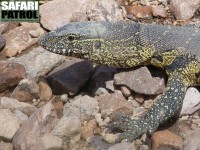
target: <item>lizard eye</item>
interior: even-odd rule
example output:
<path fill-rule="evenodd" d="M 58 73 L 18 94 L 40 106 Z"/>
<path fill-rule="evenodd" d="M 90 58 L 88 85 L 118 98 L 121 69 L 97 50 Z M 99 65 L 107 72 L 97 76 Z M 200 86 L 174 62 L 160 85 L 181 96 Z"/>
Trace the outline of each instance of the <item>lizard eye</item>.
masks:
<path fill-rule="evenodd" d="M 72 35 L 69 35 L 67 39 L 70 41 L 72 41 L 76 38 Z"/>

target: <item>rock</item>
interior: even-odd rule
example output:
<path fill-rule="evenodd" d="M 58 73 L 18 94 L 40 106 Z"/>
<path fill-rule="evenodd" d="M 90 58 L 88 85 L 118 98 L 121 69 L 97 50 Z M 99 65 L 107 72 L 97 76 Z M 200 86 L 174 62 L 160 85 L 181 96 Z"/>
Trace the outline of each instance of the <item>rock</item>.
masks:
<path fill-rule="evenodd" d="M 23 66 L 17 63 L 12 63 L 4 62 L 0 61 L 0 92 L 2 92 L 6 90 L 7 88 L 17 85 L 22 79 L 26 77 L 26 75 L 25 70 Z"/>
<path fill-rule="evenodd" d="M 40 96 L 39 95 L 40 93 L 38 85 L 35 83 L 36 82 L 30 79 L 24 79 L 22 80 L 21 80 L 17 87 L 14 90 L 11 95 L 11 97 L 17 99 L 21 102 L 32 102 L 33 99 L 39 99 Z"/>
<path fill-rule="evenodd" d="M 19 128 L 20 126 L 18 119 L 10 110 L 6 109 L 0 109 L 0 130 L 1 128 L 0 133 L 0 139 L 6 141 L 10 141 L 14 138 L 13 137 Z"/>
<path fill-rule="evenodd" d="M 114 143 L 117 137 L 116 134 L 106 133 L 108 134 L 103 134 L 103 137 L 104 141 L 105 141 L 109 143 Z"/>
<path fill-rule="evenodd" d="M 90 62 L 86 61 L 83 61 L 79 59 L 73 59 L 71 60 L 66 62 L 57 67 L 52 71 L 50 73 L 47 77 L 48 82 L 52 89 L 54 94 L 61 94 L 68 93 L 69 95 L 73 95 L 77 94 L 77 93 L 81 87 L 83 87 L 88 80 L 93 70 L 93 66 Z"/>
<path fill-rule="evenodd" d="M 153 16 L 158 17 L 166 18 L 167 17 L 167 13 L 164 7 L 163 7 L 159 5 L 160 6 L 152 7 L 152 10 Z"/>
<path fill-rule="evenodd" d="M 111 91 L 114 92 L 115 88 L 114 85 L 114 81 L 112 79 L 111 81 L 107 81 L 105 82 L 106 86 L 106 90 L 107 89 Z"/>
<path fill-rule="evenodd" d="M 162 131 L 158 131 L 154 133 L 153 134 L 151 138 L 152 142 L 152 150 L 155 150 L 167 148 L 170 149 L 168 148 L 177 149 L 181 149 L 182 145 L 183 145 L 183 141 L 182 138 L 166 130 Z"/>
<path fill-rule="evenodd" d="M 107 94 L 99 96 L 96 97 L 99 103 L 99 105 L 101 112 L 104 112 L 110 110 L 113 112 L 120 112 L 130 115 L 132 115 L 133 111 L 133 107 L 131 102 L 129 102 L 125 99 L 121 93 L 122 92 L 115 92 L 117 93 Z"/>
<path fill-rule="evenodd" d="M 55 54 L 47 51 L 40 47 L 36 47 L 38 48 L 33 48 L 33 50 L 26 54 L 17 58 L 10 58 L 9 61 L 21 64 L 25 67 L 28 78 L 34 79 L 35 78 L 46 75 L 46 73 L 50 72 L 55 65 L 64 60 L 65 57 L 60 55 Z"/>
<path fill-rule="evenodd" d="M 94 137 L 94 131 L 97 127 L 97 124 L 95 119 L 92 120 L 91 119 L 81 131 L 81 137 L 86 140 L 90 139 L 90 138 Z"/>
<path fill-rule="evenodd" d="M 97 66 L 97 68 L 96 66 L 93 74 L 89 81 L 88 88 L 89 86 L 88 91 L 93 93 L 91 93 L 93 96 L 97 89 L 99 89 L 100 87 L 102 88 L 106 88 L 106 82 L 108 81 L 112 81 L 113 79 L 113 77 L 116 72 L 116 68 L 114 68 L 103 66 Z"/>
<path fill-rule="evenodd" d="M 129 97 L 131 95 L 131 91 L 125 86 L 121 86 L 121 90 L 122 94 L 126 97 Z"/>
<path fill-rule="evenodd" d="M 140 94 L 135 93 L 137 94 L 134 95 L 134 99 L 141 104 L 144 102 L 144 96 Z"/>
<path fill-rule="evenodd" d="M 118 143 L 110 147 L 108 150 L 120 150 L 124 149 L 125 150 L 135 150 L 136 149 L 133 143 L 130 143 L 124 142 L 122 143 Z"/>
<path fill-rule="evenodd" d="M 81 122 L 80 117 L 76 116 L 72 114 L 70 115 L 65 115 L 61 118 L 57 124 L 51 132 L 54 135 L 59 137 L 65 141 L 70 141 L 72 139 L 76 136 L 80 134 L 81 130 Z"/>
<path fill-rule="evenodd" d="M 21 125 L 27 121 L 28 120 L 28 116 L 20 111 L 19 110 L 15 110 L 13 113 L 15 114 L 18 119 L 18 120 L 20 124 Z"/>
<path fill-rule="evenodd" d="M 95 96 L 98 96 L 103 95 L 108 93 L 108 92 L 105 88 L 101 88 L 101 87 L 97 89 L 95 93 Z"/>
<path fill-rule="evenodd" d="M 147 19 L 152 17 L 152 7 L 150 6 L 132 5 L 134 6 L 125 6 L 125 8 L 127 12 L 127 14 L 131 14 L 136 17 L 139 18 Z"/>
<path fill-rule="evenodd" d="M 196 11 L 200 6 L 200 0 L 171 0 L 170 4 L 170 8 L 171 12 L 175 15 L 176 19 L 181 20 L 187 20 L 191 19 Z"/>
<path fill-rule="evenodd" d="M 160 94 L 164 91 L 165 87 L 165 84 L 164 79 L 162 79 L 158 77 L 153 77 L 147 68 L 148 67 L 142 67 L 138 69 L 130 69 L 129 71 L 116 73 L 114 76 L 114 81 L 115 85 L 124 85 L 128 87 L 132 90 L 136 92 L 137 93 L 149 95 L 153 95 Z"/>
<path fill-rule="evenodd" d="M 0 142 L 0 150 L 13 150 L 13 147 L 11 143 Z"/>
<path fill-rule="evenodd" d="M 22 26 L 17 27 L 5 34 L 4 34 L 6 39 L 6 43 L 7 43 L 5 47 L 2 52 L 5 56 L 10 57 L 14 56 L 21 53 L 23 51 L 37 43 L 39 36 L 45 33 L 45 31 L 41 28 L 39 23 L 23 23 Z M 38 32 L 38 37 L 31 37 L 30 33 L 31 31 Z"/>
<path fill-rule="evenodd" d="M 0 22 L 0 34 L 3 34 L 13 29 L 18 26 L 19 26 L 19 23 L 17 22 Z"/>
<path fill-rule="evenodd" d="M 81 97 L 80 97 L 74 100 L 69 103 L 65 103 L 63 113 L 65 116 L 74 115 L 80 118 L 82 120 L 80 121 L 89 120 L 94 117 L 95 113 L 99 112 L 98 111 L 98 101 L 94 98 L 90 97 L 86 95 Z"/>
<path fill-rule="evenodd" d="M 5 45 L 6 43 L 6 41 L 3 35 L 1 33 L 0 36 L 0 52 L 1 50 Z"/>
<path fill-rule="evenodd" d="M 72 21 L 85 21 L 90 20 L 95 21 L 99 21 L 103 20 L 108 21 L 113 21 L 122 20 L 123 18 L 122 11 L 114 0 L 108 0 L 110 1 L 104 0 L 99 1 L 97 0 L 83 0 L 85 1 L 79 0 L 67 0 L 69 1 L 61 0 L 54 0 L 40 6 L 41 22 L 44 27 L 49 30 L 54 30 Z M 53 16 L 57 16 L 56 18 Z"/>
<path fill-rule="evenodd" d="M 41 101 L 45 101 L 45 102 L 50 100 L 52 98 L 53 94 L 51 89 L 49 85 L 48 84 L 48 83 L 45 78 L 40 77 L 42 78 L 39 79 L 39 84 L 38 82 L 40 94 L 40 99 Z"/>
<path fill-rule="evenodd" d="M 30 149 L 31 150 L 62 150 L 63 148 L 63 140 L 60 138 L 49 133 L 45 133 L 47 134 L 42 135 L 38 140 Z"/>
<path fill-rule="evenodd" d="M 148 101 L 144 101 L 144 108 L 148 109 L 152 107 L 153 105 L 153 100 L 146 100 Z"/>
<path fill-rule="evenodd" d="M 57 113 L 52 103 L 47 103 L 44 107 L 39 109 L 33 114 L 29 118 L 19 129 L 15 135 L 13 139 L 13 143 L 14 149 L 18 149 L 25 150 L 29 149 L 35 144 L 37 140 L 42 134 L 49 133 L 54 128 L 58 121 Z"/>
<path fill-rule="evenodd" d="M 0 108 L 8 109 L 12 111 L 13 111 L 17 110 L 22 112 L 28 116 L 30 116 L 33 112 L 37 110 L 38 109 L 34 106 L 30 104 L 22 102 L 19 102 L 18 100 L 11 98 L 5 97 L 1 97 L 0 100 Z"/>
<path fill-rule="evenodd" d="M 180 116 L 193 114 L 193 113 L 199 109 L 200 109 L 200 93 L 196 88 L 192 87 L 189 87 L 187 91 L 184 99 L 183 102 L 182 110 L 181 111 Z"/>
<path fill-rule="evenodd" d="M 107 149 L 113 145 L 115 144 L 111 144 L 101 139 L 103 138 L 99 136 L 94 136 L 91 140 L 90 144 L 91 142 L 90 146 L 91 144 L 91 149 L 98 150 L 109 150 Z"/>
<path fill-rule="evenodd" d="M 184 142 L 184 144 L 182 148 L 184 150 L 196 150 L 200 149 L 199 136 L 200 138 L 200 129 L 198 128 L 190 132 L 189 136 L 188 134 Z"/>

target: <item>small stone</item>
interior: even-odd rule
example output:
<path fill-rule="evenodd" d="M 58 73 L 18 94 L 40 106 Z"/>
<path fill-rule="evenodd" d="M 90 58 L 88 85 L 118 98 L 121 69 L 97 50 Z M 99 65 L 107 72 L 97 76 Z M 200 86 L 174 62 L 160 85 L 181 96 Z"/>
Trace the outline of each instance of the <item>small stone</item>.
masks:
<path fill-rule="evenodd" d="M 139 150 L 150 150 L 148 146 L 149 145 L 141 145 Z"/>
<path fill-rule="evenodd" d="M 153 16 L 158 17 L 166 18 L 167 17 L 167 13 L 164 7 L 160 6 L 157 6 L 152 8 L 153 14 Z"/>
<path fill-rule="evenodd" d="M 144 19 L 151 18 L 152 16 L 152 7 L 150 6 L 132 5 L 134 6 L 125 6 L 125 8 L 127 12 L 127 14 L 131 14 L 136 17 L 139 18 L 146 18 Z"/>
<path fill-rule="evenodd" d="M 76 116 L 82 120 L 80 121 L 88 120 L 94 117 L 94 116 L 99 110 L 98 105 L 98 101 L 94 98 L 90 97 L 86 95 L 81 97 L 80 97 L 74 100 L 69 103 L 66 103 L 64 106 L 63 114 L 67 116 L 72 114 Z"/>
<path fill-rule="evenodd" d="M 64 140 L 64 141 L 69 140 L 76 136 L 80 134 L 81 130 L 81 122 L 80 117 L 78 117 L 72 114 L 68 115 L 64 115 L 59 121 L 51 132 L 54 135 L 59 137 Z"/>
<path fill-rule="evenodd" d="M 13 146 L 12 143 L 8 143 L 1 141 L 0 144 L 0 150 L 13 150 Z"/>
<path fill-rule="evenodd" d="M 55 126 L 58 122 L 58 118 L 56 110 L 53 104 L 49 102 L 43 107 L 39 109 L 23 124 L 22 125 L 19 129 L 15 135 L 13 139 L 13 143 L 14 149 L 19 149 L 26 150 L 31 148 L 36 142 L 40 137 L 42 134 L 49 133 Z"/>
<path fill-rule="evenodd" d="M 60 97 L 60 98 L 63 103 L 67 103 L 68 101 L 68 95 L 66 94 L 62 94 Z"/>
<path fill-rule="evenodd" d="M 181 20 L 187 20 L 191 19 L 198 8 L 199 8 L 200 4 L 200 0 L 171 0 L 170 3 L 170 9 L 173 14 L 174 12 L 174 14 L 176 18 L 176 19 Z"/>
<path fill-rule="evenodd" d="M 20 124 L 21 125 L 28 120 L 28 116 L 20 111 L 19 110 L 15 110 L 14 113 L 18 119 Z"/>
<path fill-rule="evenodd" d="M 183 145 L 183 141 L 182 138 L 166 130 L 162 131 L 158 131 L 154 133 L 153 134 L 151 140 L 152 138 L 152 150 L 157 150 L 162 148 L 166 148 L 181 149 Z"/>
<path fill-rule="evenodd" d="M 14 90 L 11 95 L 11 97 L 17 99 L 21 102 L 32 102 L 34 98 L 35 99 L 39 99 L 40 91 L 38 86 L 36 82 L 32 80 L 28 79 L 24 79 L 22 80 L 21 80 L 17 87 Z"/>
<path fill-rule="evenodd" d="M 163 78 L 157 77 L 153 77 L 151 73 L 148 69 L 147 67 L 142 67 L 138 69 L 130 69 L 129 71 L 116 73 L 114 76 L 114 81 L 115 85 L 124 85 L 126 86 L 137 93 L 141 94 L 150 95 L 155 95 L 163 93 L 163 92 L 165 88 L 165 83 Z"/>
<path fill-rule="evenodd" d="M 122 94 L 126 97 L 129 97 L 131 95 L 131 91 L 125 86 L 121 86 L 121 90 Z"/>
<path fill-rule="evenodd" d="M 111 90 L 113 93 L 115 89 L 114 85 L 114 81 L 112 79 L 111 81 L 106 81 L 105 83 L 106 85 L 106 89 Z"/>
<path fill-rule="evenodd" d="M 6 109 L 0 109 L 0 123 L 1 121 L 0 126 L 0 139 L 7 141 L 11 141 L 13 138 L 13 137 L 19 128 L 20 126 L 18 119 L 10 110 Z"/>
<path fill-rule="evenodd" d="M 103 134 L 103 138 L 106 142 L 110 143 L 114 143 L 117 137 L 116 134 Z"/>
<path fill-rule="evenodd" d="M 24 66 L 28 77 L 26 78 L 36 79 L 40 76 L 46 76 L 46 74 L 52 70 L 55 66 L 57 64 L 65 59 L 65 56 L 58 55 L 50 52 L 40 47 L 35 47 L 37 48 L 34 48 L 29 52 L 28 53 L 16 58 L 14 57 L 9 59 L 9 62 L 13 62 L 18 63 Z"/>
<path fill-rule="evenodd" d="M 87 124 L 81 131 L 81 137 L 86 140 L 92 138 L 94 135 L 94 131 L 97 127 L 97 124 L 95 119 L 91 120 L 87 123 Z"/>
<path fill-rule="evenodd" d="M 2 92 L 9 88 L 10 87 L 17 85 L 22 79 L 26 77 L 26 73 L 24 68 L 25 67 L 17 63 L 12 63 L 2 62 L 1 60 L 0 65 L 0 92 Z"/>
<path fill-rule="evenodd" d="M 52 133 L 47 133 L 43 135 L 37 140 L 37 142 L 29 149 L 32 150 L 62 150 L 63 148 L 63 140 L 60 138 L 51 134 Z"/>
<path fill-rule="evenodd" d="M 20 111 L 28 116 L 32 116 L 30 115 L 37 110 L 37 108 L 30 104 L 22 102 L 19 102 L 18 100 L 11 98 L 5 97 L 1 97 L 0 100 L 0 108 L 8 109 L 12 111 L 16 111 L 14 110 Z"/>
<path fill-rule="evenodd" d="M 32 30 L 38 31 L 38 34 L 41 35 L 45 33 L 45 31 L 41 28 L 39 23 L 25 23 L 21 26 L 17 27 L 5 34 L 4 33 L 6 40 L 6 45 L 2 52 L 2 54 L 3 54 L 8 57 L 11 57 L 21 53 L 23 51 L 35 44 L 36 44 L 38 40 L 38 36 L 37 38 L 32 38 L 29 33 Z"/>
<path fill-rule="evenodd" d="M 141 104 L 144 102 L 144 98 L 143 95 L 139 94 L 136 93 L 134 97 L 135 100 Z"/>
<path fill-rule="evenodd" d="M 184 99 L 183 101 L 183 105 L 181 111 L 180 116 L 184 115 L 188 115 L 192 114 L 199 109 L 200 109 L 200 93 L 196 88 L 192 87 L 191 87 L 189 88 L 188 88 Z"/>
<path fill-rule="evenodd" d="M 95 93 L 95 96 L 98 96 L 103 95 L 108 93 L 108 92 L 105 88 L 101 88 L 101 87 L 97 89 Z"/>
<path fill-rule="evenodd" d="M 144 108 L 148 109 L 152 107 L 153 105 L 153 100 L 147 100 L 149 101 L 144 101 Z"/>
<path fill-rule="evenodd" d="M 93 70 L 93 64 L 87 61 L 83 61 L 79 59 L 72 59 L 62 64 L 54 69 L 48 74 L 47 78 L 48 82 L 52 89 L 54 94 L 64 94 L 66 93 L 70 95 L 74 95 L 78 93 L 80 88 L 81 88 L 85 85 L 89 78 Z"/>
<path fill-rule="evenodd" d="M 133 145 L 135 144 L 124 142 L 122 143 L 118 143 L 110 147 L 108 150 L 136 150 L 135 146 Z"/>
<path fill-rule="evenodd" d="M 127 101 L 123 96 L 121 92 L 115 92 L 117 93 L 107 94 L 95 97 L 98 99 L 99 105 L 101 112 L 107 110 L 112 110 L 112 112 L 120 112 L 124 113 L 128 115 L 132 115 L 133 112 L 132 103 Z"/>
<path fill-rule="evenodd" d="M 49 85 L 48 84 L 48 83 L 45 78 L 42 78 L 42 76 L 39 80 L 38 87 L 39 85 L 40 96 L 40 100 L 43 101 L 47 102 L 51 100 L 49 99 L 51 99 L 53 95 L 51 94 L 53 94 L 51 89 Z"/>

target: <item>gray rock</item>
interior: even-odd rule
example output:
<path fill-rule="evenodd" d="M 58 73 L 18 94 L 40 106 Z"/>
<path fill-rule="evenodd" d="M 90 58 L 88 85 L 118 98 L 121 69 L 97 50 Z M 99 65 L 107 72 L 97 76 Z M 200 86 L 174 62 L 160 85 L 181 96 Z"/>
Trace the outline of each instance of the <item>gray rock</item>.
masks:
<path fill-rule="evenodd" d="M 13 148 L 12 143 L 0 142 L 0 150 L 13 150 Z"/>
<path fill-rule="evenodd" d="M 13 113 L 15 114 L 19 121 L 20 125 L 21 125 L 27 121 L 28 120 L 28 116 L 20 111 L 19 110 L 15 110 Z"/>
<path fill-rule="evenodd" d="M 95 93 L 95 96 L 98 96 L 103 95 L 108 93 L 108 91 L 104 88 L 101 87 L 97 89 Z"/>
<path fill-rule="evenodd" d="M 93 66 L 90 62 L 86 61 L 83 61 L 79 59 L 72 59 L 64 63 L 57 67 L 52 71 L 50 73 L 47 77 L 48 82 L 52 89 L 55 94 L 61 94 L 68 93 L 69 95 L 73 95 L 77 94 L 77 93 L 81 87 L 83 87 L 88 80 L 93 70 Z"/>
<path fill-rule="evenodd" d="M 30 79 L 24 79 L 22 80 L 21 80 L 17 87 L 14 90 L 11 94 L 11 97 L 17 99 L 21 102 L 32 102 L 33 99 L 39 99 L 40 95 L 39 87 L 35 81 Z"/>
<path fill-rule="evenodd" d="M 128 150 L 135 150 L 135 147 L 133 143 L 128 143 L 124 142 L 122 143 L 118 143 L 110 147 L 108 150 L 123 150 L 121 149 Z"/>
<path fill-rule="evenodd" d="M 1 33 L 0 36 L 0 52 L 2 48 L 3 48 L 6 43 L 6 41 L 3 35 Z"/>
<path fill-rule="evenodd" d="M 18 84 L 22 79 L 26 77 L 25 69 L 24 66 L 21 65 L 17 63 L 13 63 L 5 62 L 0 61 L 0 92 L 2 92 L 9 88 Z"/>
<path fill-rule="evenodd" d="M 125 72 L 120 72 L 114 75 L 114 83 L 117 85 L 125 85 L 134 91 L 141 94 L 154 95 L 159 94 L 163 92 L 165 88 L 165 84 L 164 79 L 157 77 L 153 77 L 150 72 L 147 68 L 148 67 L 142 67 L 138 69 L 132 69 Z"/>
<path fill-rule="evenodd" d="M 0 100 L 0 108 L 8 109 L 12 111 L 13 111 L 17 110 L 22 112 L 28 116 L 31 116 L 29 115 L 34 114 L 32 113 L 38 109 L 34 106 L 30 104 L 22 102 L 19 102 L 18 100 L 11 98 L 5 97 L 1 97 Z"/>
<path fill-rule="evenodd" d="M 6 40 L 6 45 L 2 52 L 2 54 L 3 54 L 8 57 L 11 57 L 21 53 L 23 51 L 35 44 L 37 43 L 39 36 L 45 33 L 45 31 L 41 28 L 39 23 L 23 23 L 22 26 L 17 27 L 5 34 L 4 33 Z M 38 32 L 38 37 L 32 37 L 30 34 L 31 30 L 32 31 Z"/>
<path fill-rule="evenodd" d="M 36 78 L 40 76 L 43 76 L 51 70 L 55 65 L 64 60 L 65 57 L 60 55 L 55 54 L 47 51 L 40 47 L 36 47 L 38 48 L 34 48 L 33 50 L 26 54 L 17 58 L 10 58 L 9 61 L 12 62 L 16 62 L 23 65 L 24 66 L 26 70 L 27 76 L 33 79 L 34 78 Z"/>
<path fill-rule="evenodd" d="M 51 132 L 52 134 L 61 138 L 65 141 L 69 141 L 75 137 L 75 136 L 79 135 L 81 130 L 81 126 L 80 117 L 76 116 L 72 114 L 70 115 L 65 115 L 61 118 L 57 124 Z"/>
<path fill-rule="evenodd" d="M 45 133 L 47 134 L 42 135 L 38 140 L 30 149 L 31 150 L 62 150 L 63 148 L 63 140 L 60 138 L 53 135 L 49 133 Z"/>
<path fill-rule="evenodd" d="M 0 109 L 0 130 L 1 128 L 0 133 L 0 139 L 4 140 L 5 141 L 10 141 L 14 138 L 13 137 L 19 128 L 20 126 L 18 119 L 10 110 L 6 109 Z"/>
<path fill-rule="evenodd" d="M 199 140 L 200 134 L 200 129 L 196 129 L 192 131 L 191 132 L 186 138 L 184 142 L 183 149 L 184 150 L 199 150 L 200 148 L 200 144 Z"/>
<path fill-rule="evenodd" d="M 36 142 L 39 137 L 43 134 L 48 133 L 54 128 L 58 121 L 58 118 L 57 113 L 55 107 L 52 103 L 47 103 L 45 106 L 39 109 L 33 114 L 29 118 L 19 129 L 15 135 L 13 139 L 13 143 L 14 149 L 26 150 L 33 146 Z"/>
<path fill-rule="evenodd" d="M 184 99 L 183 102 L 182 110 L 181 111 L 180 116 L 187 115 L 189 115 L 193 113 L 199 109 L 200 109 L 200 93 L 196 88 L 192 87 L 189 87 L 187 91 Z"/>
<path fill-rule="evenodd" d="M 74 100 L 69 103 L 66 103 L 64 106 L 63 114 L 66 116 L 75 115 L 81 119 L 81 121 L 88 120 L 92 118 L 92 116 L 93 118 L 96 112 L 97 114 L 98 110 L 98 101 L 94 98 L 90 97 L 86 95 L 81 97 L 80 97 Z"/>
<path fill-rule="evenodd" d="M 110 94 L 106 94 L 99 96 L 95 97 L 98 99 L 99 105 L 101 112 L 103 112 L 107 111 L 112 110 L 112 112 L 120 112 L 130 115 L 132 115 L 133 111 L 133 107 L 132 103 L 127 101 L 123 96 L 121 92 L 117 92 L 117 91 L 114 93 Z"/>
<path fill-rule="evenodd" d="M 196 11 L 200 6 L 200 0 L 171 0 L 170 5 L 170 9 L 173 14 L 174 12 L 174 14 L 176 18 L 176 19 L 181 20 L 187 20 L 191 19 Z"/>
<path fill-rule="evenodd" d="M 123 18 L 122 11 L 114 0 L 108 0 L 110 1 L 104 0 L 83 0 L 85 1 L 79 0 L 67 0 L 69 1 L 63 0 L 54 0 L 40 6 L 41 22 L 43 26 L 47 29 L 52 30 L 54 30 L 72 21 L 87 21 L 88 19 L 94 21 L 99 21 L 103 20 L 108 21 L 112 21 L 123 20 Z"/>

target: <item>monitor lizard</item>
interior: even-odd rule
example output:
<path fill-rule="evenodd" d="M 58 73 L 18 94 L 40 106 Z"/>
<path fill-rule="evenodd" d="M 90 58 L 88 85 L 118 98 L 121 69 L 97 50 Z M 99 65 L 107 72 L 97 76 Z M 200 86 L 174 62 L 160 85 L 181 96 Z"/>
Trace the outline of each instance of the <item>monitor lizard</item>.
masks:
<path fill-rule="evenodd" d="M 158 126 L 178 113 L 181 109 L 186 90 L 188 86 L 196 86 L 200 84 L 200 29 L 193 27 L 182 27 L 162 25 L 137 23 L 121 21 L 115 22 L 109 22 L 101 21 L 99 22 L 80 22 L 70 23 L 54 31 L 50 32 L 46 35 L 40 38 L 39 45 L 52 52 L 57 54 L 66 55 L 87 60 L 102 65 L 121 68 L 129 68 L 142 65 L 153 65 L 164 69 L 168 76 L 168 83 L 165 92 L 162 96 L 153 106 L 144 117 L 138 120 L 132 119 L 129 116 L 123 115 L 118 121 L 111 123 L 111 128 L 123 130 L 124 132 L 120 134 L 116 140 L 117 143 L 124 139 L 131 141 L 144 133 L 148 133 L 150 135 L 157 130 Z"/>

